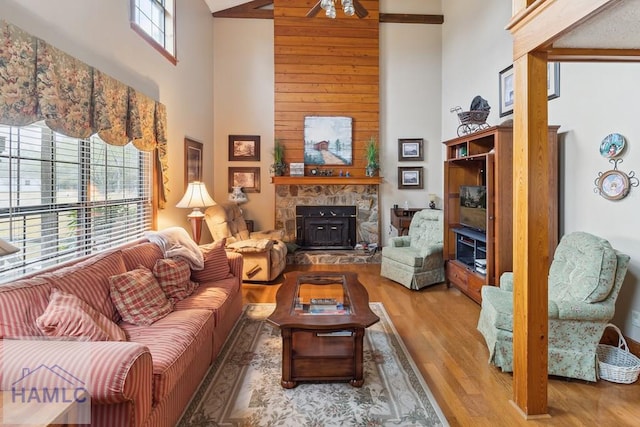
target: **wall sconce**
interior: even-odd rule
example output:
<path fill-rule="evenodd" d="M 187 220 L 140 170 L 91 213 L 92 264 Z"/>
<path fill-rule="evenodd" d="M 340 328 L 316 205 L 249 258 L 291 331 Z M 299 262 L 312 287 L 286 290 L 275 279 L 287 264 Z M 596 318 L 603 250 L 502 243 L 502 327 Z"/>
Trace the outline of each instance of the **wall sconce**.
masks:
<path fill-rule="evenodd" d="M 189 183 L 185 194 L 176 206 L 179 208 L 193 208 L 192 212 L 188 215 L 192 228 L 192 233 L 194 241 L 199 245 L 201 234 L 202 222 L 204 218 L 204 213 L 199 209 L 206 207 L 216 205 L 216 202 L 212 199 L 207 190 L 204 183 L 196 181 Z"/>

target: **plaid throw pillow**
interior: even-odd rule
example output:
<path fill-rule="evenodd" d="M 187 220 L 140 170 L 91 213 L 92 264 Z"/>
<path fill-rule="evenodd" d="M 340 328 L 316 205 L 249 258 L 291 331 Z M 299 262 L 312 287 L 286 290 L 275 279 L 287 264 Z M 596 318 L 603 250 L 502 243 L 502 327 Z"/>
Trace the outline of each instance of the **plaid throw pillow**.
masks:
<path fill-rule="evenodd" d="M 190 280 L 191 271 L 188 261 L 182 258 L 175 259 L 158 259 L 153 269 L 153 273 L 167 298 L 174 304 L 192 294 L 198 284 Z"/>
<path fill-rule="evenodd" d="M 139 268 L 117 275 L 110 277 L 110 285 L 111 297 L 121 316 L 124 321 L 137 325 L 147 326 L 164 317 L 172 311 L 172 305 L 165 295 L 153 274 L 149 269 L 139 266 Z"/>
<path fill-rule="evenodd" d="M 37 326 L 46 336 L 61 337 L 85 337 L 93 341 L 126 341 L 126 335 L 122 329 L 112 321 L 76 296 L 53 288 L 50 295 L 50 301 L 43 314 L 36 319 Z"/>
<path fill-rule="evenodd" d="M 215 282 L 232 276 L 230 272 L 230 267 L 225 248 L 226 239 L 222 239 L 209 245 L 201 246 L 200 248 L 203 253 L 204 261 L 204 270 L 193 270 L 191 273 L 192 280 L 199 282 Z"/>

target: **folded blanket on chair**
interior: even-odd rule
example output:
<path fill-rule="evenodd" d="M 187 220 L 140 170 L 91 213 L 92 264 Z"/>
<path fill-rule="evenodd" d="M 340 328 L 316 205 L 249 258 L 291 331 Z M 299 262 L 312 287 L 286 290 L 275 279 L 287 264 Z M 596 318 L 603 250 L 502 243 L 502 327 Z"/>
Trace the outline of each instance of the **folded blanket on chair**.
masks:
<path fill-rule="evenodd" d="M 274 240 L 268 239 L 250 239 L 248 240 L 237 241 L 226 246 L 227 248 L 239 253 L 243 253 L 262 252 L 270 250 L 274 243 Z"/>
<path fill-rule="evenodd" d="M 204 267 L 204 257 L 199 247 L 182 227 L 171 227 L 155 232 L 145 232 L 144 235 L 149 241 L 158 245 L 163 252 L 165 258 L 181 257 L 189 262 L 191 269 L 196 270 L 202 270 Z"/>

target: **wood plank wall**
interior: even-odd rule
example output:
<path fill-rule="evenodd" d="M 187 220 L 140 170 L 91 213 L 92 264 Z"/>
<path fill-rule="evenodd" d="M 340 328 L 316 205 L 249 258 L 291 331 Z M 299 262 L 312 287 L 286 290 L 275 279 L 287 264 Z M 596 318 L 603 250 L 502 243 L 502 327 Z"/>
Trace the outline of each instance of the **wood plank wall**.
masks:
<path fill-rule="evenodd" d="M 336 175 L 340 168 L 354 176 L 365 176 L 364 145 L 372 135 L 379 142 L 379 0 L 360 1 L 370 14 L 362 20 L 355 15 L 348 18 L 342 11 L 337 0 L 337 19 L 327 19 L 322 9 L 315 18 L 305 18 L 306 13 L 316 4 L 316 0 L 274 0 L 275 70 L 275 136 L 285 144 L 285 162 L 303 162 L 304 116 L 345 116 L 353 118 L 353 164 L 349 166 L 328 166 L 323 168 L 333 168 Z M 309 166 L 305 166 L 305 175 L 309 175 Z"/>

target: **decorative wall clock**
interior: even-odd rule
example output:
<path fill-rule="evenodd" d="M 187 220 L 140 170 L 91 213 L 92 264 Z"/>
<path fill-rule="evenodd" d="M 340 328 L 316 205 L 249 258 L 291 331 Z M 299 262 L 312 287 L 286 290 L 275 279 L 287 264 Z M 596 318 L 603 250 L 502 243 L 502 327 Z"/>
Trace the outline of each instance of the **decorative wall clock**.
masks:
<path fill-rule="evenodd" d="M 632 186 L 633 187 L 637 187 L 640 183 L 637 177 L 635 177 L 635 172 L 631 171 L 627 174 L 619 170 L 618 169 L 618 163 L 622 163 L 622 159 L 611 159 L 610 162 L 614 164 L 614 169 L 604 172 L 600 172 L 594 182 L 595 186 L 594 192 L 598 193 L 607 200 L 620 200 L 627 196 Z"/>

